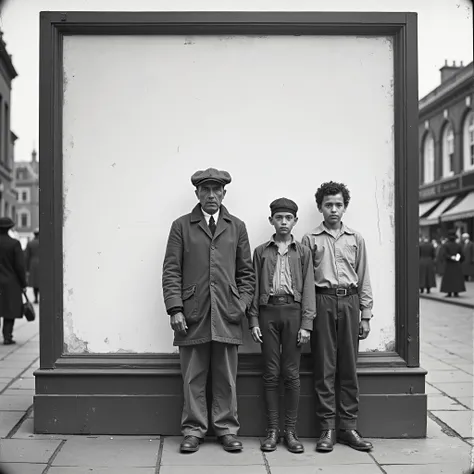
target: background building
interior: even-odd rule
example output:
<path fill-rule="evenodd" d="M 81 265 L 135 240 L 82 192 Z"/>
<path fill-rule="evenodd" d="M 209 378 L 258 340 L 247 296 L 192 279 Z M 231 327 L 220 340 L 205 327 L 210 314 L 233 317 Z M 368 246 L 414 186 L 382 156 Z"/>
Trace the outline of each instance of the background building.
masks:
<path fill-rule="evenodd" d="M 16 194 L 13 183 L 13 165 L 14 161 L 13 152 L 14 143 L 17 137 L 10 129 L 11 91 L 12 80 L 18 75 L 13 65 L 12 60 L 6 49 L 6 44 L 3 40 L 3 32 L 0 31 L 0 216 L 6 216 L 15 219 Z"/>
<path fill-rule="evenodd" d="M 30 161 L 22 161 L 14 162 L 14 174 L 15 186 L 18 197 L 16 208 L 16 227 L 17 237 L 21 242 L 23 246 L 33 237 L 33 230 L 39 227 L 39 164 L 37 158 L 37 152 L 33 150 Z"/>
<path fill-rule="evenodd" d="M 420 234 L 432 239 L 439 239 L 451 229 L 456 229 L 458 234 L 465 232 L 474 233 L 474 114 L 473 110 L 474 70 L 472 62 L 466 66 L 453 64 L 448 66 L 447 60 L 441 70 L 441 84 L 435 89 L 419 101 L 419 128 L 420 174 L 419 201 Z"/>

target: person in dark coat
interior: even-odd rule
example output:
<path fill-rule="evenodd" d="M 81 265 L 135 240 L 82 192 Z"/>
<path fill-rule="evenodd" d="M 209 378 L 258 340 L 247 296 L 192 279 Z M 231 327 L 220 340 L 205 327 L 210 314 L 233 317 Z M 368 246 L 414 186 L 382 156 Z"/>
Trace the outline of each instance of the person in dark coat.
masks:
<path fill-rule="evenodd" d="M 445 267 L 441 283 L 440 292 L 446 293 L 446 297 L 451 297 L 453 293 L 455 297 L 459 296 L 459 293 L 466 291 L 463 273 L 461 265 L 464 259 L 464 257 L 461 244 L 456 242 L 456 232 L 450 231 L 448 235 L 448 240 L 442 247 L 440 251 L 440 259 L 444 261 Z"/>
<path fill-rule="evenodd" d="M 242 323 L 253 299 L 255 279 L 248 236 L 244 222 L 229 213 L 221 203 L 227 191 L 223 188 L 232 181 L 228 172 L 210 168 L 203 171 L 197 171 L 191 178 L 199 202 L 190 213 L 175 220 L 171 227 L 164 260 L 162 280 L 165 305 L 174 334 L 174 345 L 179 347 L 184 393 L 184 404 L 181 422 L 183 437 L 180 447 L 180 452 L 196 452 L 208 429 L 208 417 L 206 399 L 206 383 L 210 370 L 212 382 L 212 408 L 211 421 L 216 435 L 226 451 L 241 451 L 242 445 L 237 435 L 240 426 L 238 421 L 236 384 L 238 356 L 237 350 L 242 341 Z"/>
<path fill-rule="evenodd" d="M 33 288 L 34 294 L 34 303 L 38 305 L 39 291 L 39 277 L 40 279 L 39 270 L 39 229 L 35 229 L 34 234 L 34 239 L 29 242 L 26 247 L 25 254 L 28 286 Z"/>
<path fill-rule="evenodd" d="M 0 220 L 0 317 L 2 320 L 2 332 L 5 345 L 15 344 L 13 337 L 14 320 L 22 318 L 22 292 L 27 285 L 23 251 L 20 242 L 8 235 L 8 231 L 14 226 L 14 222 L 9 218 L 3 216 Z"/>
<path fill-rule="evenodd" d="M 430 293 L 431 288 L 436 287 L 435 270 L 435 259 L 436 255 L 434 245 L 426 238 L 422 238 L 419 247 L 419 287 L 422 294 L 425 288 L 427 293 Z"/>
<path fill-rule="evenodd" d="M 470 281 L 474 275 L 474 243 L 470 240 L 470 236 L 468 233 L 464 233 L 461 238 L 461 242 L 463 249 L 464 260 L 462 264 L 463 273 L 466 281 Z"/>

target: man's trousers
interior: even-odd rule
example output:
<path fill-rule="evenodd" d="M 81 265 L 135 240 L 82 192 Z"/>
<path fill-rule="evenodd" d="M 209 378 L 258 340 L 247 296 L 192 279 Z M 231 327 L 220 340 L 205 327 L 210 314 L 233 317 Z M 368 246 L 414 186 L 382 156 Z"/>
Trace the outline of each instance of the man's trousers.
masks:
<path fill-rule="evenodd" d="M 237 434 L 240 427 L 237 414 L 237 405 L 236 382 L 238 359 L 238 346 L 234 345 L 215 342 L 185 346 L 179 348 L 181 368 L 183 380 L 184 403 L 181 427 L 183 436 L 192 435 L 203 439 L 208 429 L 208 414 L 206 396 L 206 387 L 209 370 L 211 370 L 212 388 L 212 399 L 211 420 L 215 433 L 218 437 L 228 434 Z"/>
<path fill-rule="evenodd" d="M 314 381 L 314 386 L 316 394 L 316 415 L 320 423 L 321 430 L 336 429 L 336 414 L 339 416 L 339 429 L 356 429 L 357 421 L 359 397 L 359 389 L 356 369 L 359 341 L 359 298 L 357 294 L 341 297 L 316 293 L 317 310 L 311 340 L 311 347 L 313 359 Z"/>

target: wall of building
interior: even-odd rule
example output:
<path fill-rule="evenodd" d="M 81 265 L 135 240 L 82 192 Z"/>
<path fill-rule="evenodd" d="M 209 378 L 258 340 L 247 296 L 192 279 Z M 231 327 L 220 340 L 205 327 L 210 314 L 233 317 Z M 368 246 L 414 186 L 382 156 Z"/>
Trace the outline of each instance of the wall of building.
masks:
<path fill-rule="evenodd" d="M 164 307 L 161 286 L 161 270 L 168 233 L 173 220 L 192 209 L 197 201 L 189 178 L 194 171 L 211 166 L 228 170 L 233 176 L 224 204 L 247 223 L 252 249 L 273 233 L 268 223 L 269 202 L 284 195 L 295 200 L 301 208 L 295 234 L 297 239 L 321 222 L 313 197 L 319 184 L 332 179 L 346 182 L 353 196 L 344 222 L 362 232 L 367 242 L 375 302 L 371 337 L 360 345 L 362 351 L 383 351 L 395 348 L 394 167 L 393 132 L 393 58 L 391 42 L 383 38 L 324 37 L 123 37 L 65 36 L 64 41 L 64 71 L 65 75 L 63 140 L 64 218 L 64 338 L 67 353 L 173 352 L 172 333 Z M 247 341 L 243 351 L 256 352 L 260 348 Z M 321 74 L 321 68 L 331 64 L 331 74 Z"/>

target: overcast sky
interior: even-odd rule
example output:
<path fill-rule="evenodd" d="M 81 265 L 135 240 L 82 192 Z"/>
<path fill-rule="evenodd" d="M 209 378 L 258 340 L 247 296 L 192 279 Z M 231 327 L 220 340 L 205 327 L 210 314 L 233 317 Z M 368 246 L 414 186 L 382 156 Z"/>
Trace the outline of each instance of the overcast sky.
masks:
<path fill-rule="evenodd" d="M 410 11 L 418 13 L 419 67 L 419 94 L 420 98 L 439 85 L 440 78 L 439 69 L 447 59 L 450 63 L 463 61 L 465 65 L 472 61 L 473 52 L 472 5 L 471 0 L 265 0 L 64 0 L 0 0 L 1 7 L 0 18 L 0 26 L 3 31 L 8 53 L 12 55 L 14 65 L 19 75 L 13 82 L 11 112 L 11 128 L 19 136 L 15 148 L 15 160 L 29 159 L 33 147 L 38 147 L 38 115 L 39 11 L 94 10 L 150 11 L 189 10 L 262 10 L 286 11 L 291 10 L 314 11 Z"/>

